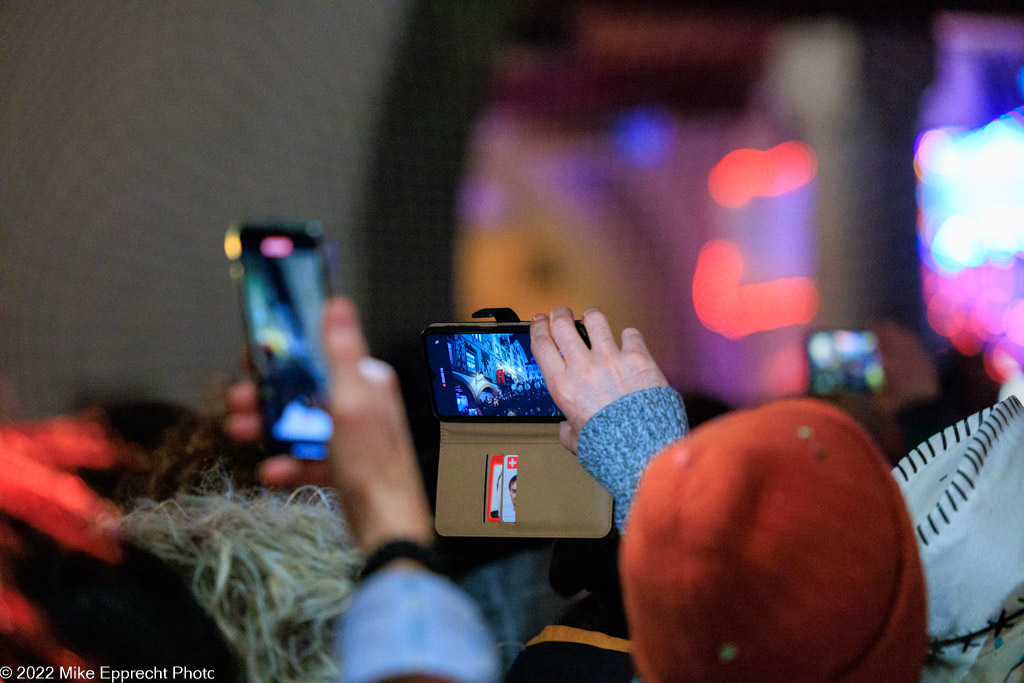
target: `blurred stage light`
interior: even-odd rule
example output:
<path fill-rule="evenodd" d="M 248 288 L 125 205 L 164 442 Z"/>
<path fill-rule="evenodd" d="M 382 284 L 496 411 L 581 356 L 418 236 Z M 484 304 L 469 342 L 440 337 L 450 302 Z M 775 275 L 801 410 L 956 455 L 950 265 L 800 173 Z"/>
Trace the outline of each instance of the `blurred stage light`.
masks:
<path fill-rule="evenodd" d="M 675 136 L 675 123 L 670 111 L 654 105 L 633 109 L 617 119 L 613 127 L 613 138 L 619 153 L 635 165 L 646 168 L 653 167 L 663 162 L 670 156 Z"/>
<path fill-rule="evenodd" d="M 1021 363 L 1017 359 L 1017 348 L 1004 338 L 986 349 L 983 360 L 986 372 L 993 381 L 1000 384 L 1020 375 L 1022 371 Z"/>
<path fill-rule="evenodd" d="M 788 278 L 753 284 L 741 284 L 743 265 L 742 255 L 736 245 L 726 240 L 713 240 L 704 245 L 699 254 L 692 287 L 695 310 L 703 326 L 732 340 L 759 331 L 769 330 L 810 322 L 817 312 L 819 299 L 814 281 L 804 277 Z"/>
<path fill-rule="evenodd" d="M 225 237 L 224 244 L 224 248 L 227 258 L 233 261 L 241 257 L 242 247 L 241 240 L 239 234 L 235 231 L 230 231 Z"/>
<path fill-rule="evenodd" d="M 957 349 L 969 355 L 984 350 L 987 371 L 997 381 L 1024 361 L 1024 174 L 1024 115 L 1019 108 L 976 130 L 966 131 L 950 128 L 924 131 L 917 139 L 914 161 L 918 177 L 919 222 L 918 230 L 928 322 L 936 332 L 949 338 Z"/>
<path fill-rule="evenodd" d="M 817 168 L 817 159 L 810 145 L 797 141 L 788 141 L 765 151 L 747 148 L 735 150 L 724 157 L 711 169 L 708 179 L 708 189 L 713 199 L 719 204 L 727 208 L 739 208 L 755 197 L 776 197 L 808 184 L 814 178 Z"/>

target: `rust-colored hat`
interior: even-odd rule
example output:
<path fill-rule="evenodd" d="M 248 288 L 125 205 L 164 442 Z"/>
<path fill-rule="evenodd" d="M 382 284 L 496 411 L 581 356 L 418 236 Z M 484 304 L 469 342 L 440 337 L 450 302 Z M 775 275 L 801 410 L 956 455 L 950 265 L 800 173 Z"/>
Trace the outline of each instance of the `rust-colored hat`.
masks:
<path fill-rule="evenodd" d="M 729 415 L 704 425 L 654 459 L 642 477 L 623 540 L 620 560 L 625 604 L 637 668 L 647 683 L 670 681 L 918 681 L 927 646 L 925 586 L 912 526 L 904 501 L 884 459 L 863 428 L 843 412 L 821 401 L 791 398 Z"/>

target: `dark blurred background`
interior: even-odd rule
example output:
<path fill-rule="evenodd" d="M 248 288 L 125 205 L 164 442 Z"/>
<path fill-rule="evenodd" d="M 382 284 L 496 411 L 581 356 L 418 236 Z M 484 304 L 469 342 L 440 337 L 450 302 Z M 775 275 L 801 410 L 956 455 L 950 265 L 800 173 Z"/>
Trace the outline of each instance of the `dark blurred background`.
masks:
<path fill-rule="evenodd" d="M 1019 2 L 416 2 L 412 1 L 324 3 L 100 3 L 8 2 L 0 4 L 0 420 L 40 417 L 68 410 L 85 395 L 142 395 L 201 405 L 210 391 L 237 373 L 243 331 L 222 248 L 223 231 L 238 218 L 272 216 L 320 219 L 339 261 L 335 285 L 359 301 L 374 352 L 400 368 L 417 433 L 432 434 L 420 366 L 419 331 L 431 322 L 467 319 L 477 307 L 512 306 L 525 318 L 559 303 L 606 309 L 614 327 L 637 326 L 676 387 L 709 392 L 739 406 L 806 389 L 802 339 L 811 327 L 859 328 L 890 318 L 917 332 L 930 347 L 981 357 L 995 382 L 1016 374 L 1024 357 L 1024 152 L 1024 15 Z"/>

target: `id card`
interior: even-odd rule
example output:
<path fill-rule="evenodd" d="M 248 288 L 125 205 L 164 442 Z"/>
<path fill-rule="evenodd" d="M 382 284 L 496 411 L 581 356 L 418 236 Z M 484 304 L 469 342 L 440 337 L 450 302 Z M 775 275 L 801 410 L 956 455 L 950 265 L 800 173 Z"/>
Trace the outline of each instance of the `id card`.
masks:
<path fill-rule="evenodd" d="M 484 518 L 487 523 L 514 523 L 516 519 L 515 511 L 518 482 L 517 477 L 519 455 L 488 455 L 486 463 L 486 481 Z"/>

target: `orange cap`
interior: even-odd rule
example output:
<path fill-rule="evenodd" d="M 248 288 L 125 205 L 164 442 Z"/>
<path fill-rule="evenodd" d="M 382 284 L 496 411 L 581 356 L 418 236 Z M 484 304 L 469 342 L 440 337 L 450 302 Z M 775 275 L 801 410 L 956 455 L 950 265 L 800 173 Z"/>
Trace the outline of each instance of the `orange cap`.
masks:
<path fill-rule="evenodd" d="M 886 461 L 863 428 L 843 412 L 821 401 L 790 399 L 727 415 L 704 425 L 654 458 L 642 477 L 623 540 L 620 560 L 625 604 L 637 668 L 646 682 L 755 680 L 802 681 L 918 681 L 927 646 L 925 586 L 910 517 Z"/>

